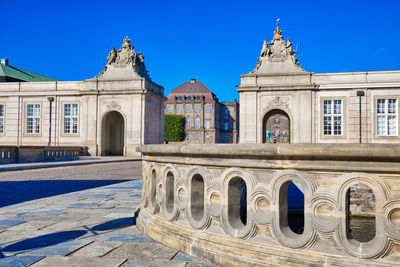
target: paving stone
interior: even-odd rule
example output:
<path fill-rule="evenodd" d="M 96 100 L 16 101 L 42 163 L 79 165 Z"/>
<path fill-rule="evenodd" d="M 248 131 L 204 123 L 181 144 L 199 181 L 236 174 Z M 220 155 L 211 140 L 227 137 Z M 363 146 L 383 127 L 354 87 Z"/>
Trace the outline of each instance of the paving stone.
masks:
<path fill-rule="evenodd" d="M 20 224 L 26 222 L 25 220 L 11 219 L 6 219 L 4 220 L 0 220 L 0 228 L 1 230 L 4 229 Z"/>
<path fill-rule="evenodd" d="M 94 242 L 76 251 L 72 254 L 72 256 L 93 257 L 101 257 L 105 255 L 111 251 L 117 248 L 123 244 L 124 243 L 112 242 Z"/>
<path fill-rule="evenodd" d="M 38 230 L 46 227 L 47 226 L 57 223 L 59 221 L 53 221 L 49 220 L 47 221 L 30 221 L 8 228 L 8 230 L 26 230 L 24 231 L 31 230 Z"/>
<path fill-rule="evenodd" d="M 109 258 L 87 257 L 81 257 L 67 256 L 69 257 L 51 256 L 53 257 L 48 257 L 31 266 L 33 267 L 50 266 L 63 266 L 86 267 L 117 267 L 121 265 L 126 259 Z"/>
<path fill-rule="evenodd" d="M 169 260 L 174 257 L 177 251 L 169 248 L 157 243 L 124 243 L 124 244 L 104 256 L 106 257 L 125 258 L 130 259 L 145 260 L 149 260 L 164 259 Z"/>
<path fill-rule="evenodd" d="M 106 241 L 123 242 L 130 242 L 137 243 L 148 242 L 155 243 L 155 241 L 154 241 L 143 234 L 142 233 L 132 234 L 122 234 L 118 233 L 108 238 Z"/>
<path fill-rule="evenodd" d="M 0 266 L 5 267 L 22 267 L 29 266 L 38 261 L 44 258 L 43 256 L 9 256 L 11 257 L 0 258 Z"/>
<path fill-rule="evenodd" d="M 78 240 L 80 241 L 74 240 L 70 241 L 61 243 L 43 248 L 33 250 L 23 254 L 26 255 L 45 255 L 43 256 L 52 255 L 56 255 L 65 256 L 86 245 L 90 243 L 92 241 Z"/>
<path fill-rule="evenodd" d="M 174 258 L 174 260 L 181 261 L 192 261 L 201 262 L 201 260 L 195 257 L 181 253 L 180 251 Z"/>

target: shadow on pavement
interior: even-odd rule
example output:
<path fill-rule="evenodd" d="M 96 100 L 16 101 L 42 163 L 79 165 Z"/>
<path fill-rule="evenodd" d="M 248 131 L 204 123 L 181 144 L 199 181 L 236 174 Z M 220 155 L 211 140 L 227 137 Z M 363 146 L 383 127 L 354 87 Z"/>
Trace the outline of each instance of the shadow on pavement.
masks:
<path fill-rule="evenodd" d="M 64 242 L 73 240 L 82 236 L 88 232 L 84 230 L 70 230 L 72 231 L 55 232 L 57 233 L 48 234 L 36 237 L 23 240 L 12 244 L 5 247 L 0 250 L 6 252 L 20 252 L 54 245 Z"/>
<path fill-rule="evenodd" d="M 58 195 L 87 189 L 109 185 L 128 181 L 130 180 L 38 180 L 34 181 L 0 181 L 0 208 L 6 206 L 36 199 Z"/>
<path fill-rule="evenodd" d="M 123 218 L 120 218 L 103 223 L 95 226 L 90 229 L 90 230 L 95 231 L 105 231 L 110 230 L 119 229 L 136 225 L 136 217 L 127 217 Z"/>

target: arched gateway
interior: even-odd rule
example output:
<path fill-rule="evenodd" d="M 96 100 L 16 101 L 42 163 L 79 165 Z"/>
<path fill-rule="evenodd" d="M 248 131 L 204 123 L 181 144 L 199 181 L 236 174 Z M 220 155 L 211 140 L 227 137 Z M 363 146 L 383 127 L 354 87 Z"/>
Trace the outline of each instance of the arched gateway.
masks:
<path fill-rule="evenodd" d="M 265 114 L 263 121 L 263 143 L 290 143 L 290 121 L 289 117 L 287 113 L 279 109 L 274 109 Z"/>
<path fill-rule="evenodd" d="M 102 150 L 101 156 L 120 156 L 124 155 L 124 131 L 125 125 L 123 116 L 119 112 L 115 111 L 111 111 L 104 115 L 102 122 Z"/>

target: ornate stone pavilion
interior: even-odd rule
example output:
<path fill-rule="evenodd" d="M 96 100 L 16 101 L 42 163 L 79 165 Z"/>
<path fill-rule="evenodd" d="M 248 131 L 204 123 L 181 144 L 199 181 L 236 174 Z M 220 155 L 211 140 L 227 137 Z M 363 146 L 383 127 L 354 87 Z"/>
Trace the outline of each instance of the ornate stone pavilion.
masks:
<path fill-rule="evenodd" d="M 13 82 L 0 83 L 0 141 L 1 145 L 22 146 L 86 146 L 90 155 L 113 155 L 140 156 L 134 149 L 139 145 L 163 142 L 163 134 L 162 130 L 163 116 L 164 89 L 151 80 L 145 67 L 143 54 L 135 52 L 129 38 L 125 38 L 121 47 L 118 51 L 113 48 L 107 58 L 108 62 L 101 74 L 94 78 L 82 81 Z"/>
<path fill-rule="evenodd" d="M 359 143 L 400 143 L 399 128 L 400 71 L 345 72 L 341 73 L 314 73 L 305 71 L 300 67 L 290 40 L 284 41 L 278 23 L 273 38 L 270 42 L 264 42 L 256 68 L 249 73 L 241 76 L 241 84 L 237 89 L 240 94 L 240 143 Z"/>

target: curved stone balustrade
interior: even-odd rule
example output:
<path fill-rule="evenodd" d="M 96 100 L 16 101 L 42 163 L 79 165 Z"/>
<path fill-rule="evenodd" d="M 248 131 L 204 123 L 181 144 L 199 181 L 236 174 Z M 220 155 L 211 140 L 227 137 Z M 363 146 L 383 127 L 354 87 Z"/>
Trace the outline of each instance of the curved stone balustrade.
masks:
<path fill-rule="evenodd" d="M 137 224 L 146 235 L 159 242 L 173 248 L 217 264 L 233 266 L 261 265 L 276 266 L 394 266 L 400 262 L 400 145 L 350 144 L 332 144 L 326 145 L 304 144 L 277 145 L 265 144 L 250 145 L 246 144 L 222 145 L 148 145 L 137 148 L 143 155 L 143 172 L 144 182 L 142 206 Z M 351 237 L 349 222 L 349 188 L 359 183 L 370 188 L 375 196 L 375 235 L 372 240 L 361 242 Z M 304 193 L 303 229 L 297 233 L 292 230 L 288 209 L 288 185 L 292 182 Z"/>

